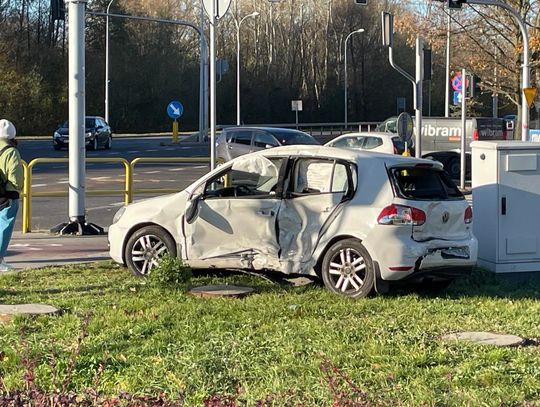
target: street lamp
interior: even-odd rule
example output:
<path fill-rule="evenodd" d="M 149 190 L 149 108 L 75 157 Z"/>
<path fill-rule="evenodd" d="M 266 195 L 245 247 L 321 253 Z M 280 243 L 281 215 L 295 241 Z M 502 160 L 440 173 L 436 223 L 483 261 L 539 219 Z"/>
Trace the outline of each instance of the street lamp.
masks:
<path fill-rule="evenodd" d="M 107 7 L 106 12 L 107 16 L 106 17 L 106 44 L 105 49 L 106 47 L 105 70 L 105 121 L 109 124 L 109 16 L 108 16 L 110 8 L 114 0 L 110 0 Z"/>
<path fill-rule="evenodd" d="M 243 21 L 250 17 L 254 18 L 258 16 L 260 12 L 254 12 L 245 16 L 241 19 L 239 24 L 236 19 L 234 20 L 236 24 L 237 32 L 237 125 L 240 125 L 240 67 L 240 28 Z"/>
<path fill-rule="evenodd" d="M 361 28 L 354 31 L 349 34 L 348 35 L 345 40 L 344 59 L 344 120 L 345 130 L 347 129 L 348 123 L 347 115 L 348 107 L 347 109 L 348 104 L 347 102 L 348 98 L 347 91 L 347 42 L 348 40 L 352 35 L 356 33 L 360 33 L 364 32 L 364 28 Z"/>

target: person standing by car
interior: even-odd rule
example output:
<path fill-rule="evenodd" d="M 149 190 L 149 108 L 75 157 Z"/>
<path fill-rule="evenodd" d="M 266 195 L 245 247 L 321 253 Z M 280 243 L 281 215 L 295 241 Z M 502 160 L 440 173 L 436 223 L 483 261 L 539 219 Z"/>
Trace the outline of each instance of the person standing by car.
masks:
<path fill-rule="evenodd" d="M 16 132 L 16 128 L 9 120 L 1 119 L 0 122 L 0 272 L 12 270 L 12 266 L 6 263 L 4 259 L 12 234 L 19 205 L 19 195 L 23 185 L 23 170 L 20 155 L 17 149 Z"/>

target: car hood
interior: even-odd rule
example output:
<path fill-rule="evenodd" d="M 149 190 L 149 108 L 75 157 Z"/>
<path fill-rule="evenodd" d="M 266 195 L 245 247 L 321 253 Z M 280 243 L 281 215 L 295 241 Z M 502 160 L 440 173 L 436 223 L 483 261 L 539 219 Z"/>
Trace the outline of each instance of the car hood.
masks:
<path fill-rule="evenodd" d="M 132 225 L 138 223 L 145 223 L 145 222 L 158 224 L 173 232 L 177 224 L 176 220 L 184 214 L 188 194 L 185 190 L 178 193 L 160 196 L 147 199 L 134 203 L 128 205 L 125 212 L 120 221 L 120 223 L 126 222 Z"/>
<path fill-rule="evenodd" d="M 55 131 L 59 134 L 62 135 L 68 135 L 69 133 L 69 128 L 59 128 Z M 93 128 L 85 128 L 85 132 L 90 132 L 95 130 L 95 128 L 91 127 Z"/>

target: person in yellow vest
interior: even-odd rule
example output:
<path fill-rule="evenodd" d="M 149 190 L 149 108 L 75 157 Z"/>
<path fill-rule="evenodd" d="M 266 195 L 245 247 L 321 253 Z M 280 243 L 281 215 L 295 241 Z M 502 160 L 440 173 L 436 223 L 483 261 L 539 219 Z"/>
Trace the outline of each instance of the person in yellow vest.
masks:
<path fill-rule="evenodd" d="M 17 149 L 16 132 L 16 128 L 9 120 L 1 119 L 0 122 L 0 272 L 10 271 L 13 267 L 6 263 L 4 259 L 13 231 L 15 220 L 19 206 L 19 196 L 23 186 L 23 169 L 19 152 Z"/>

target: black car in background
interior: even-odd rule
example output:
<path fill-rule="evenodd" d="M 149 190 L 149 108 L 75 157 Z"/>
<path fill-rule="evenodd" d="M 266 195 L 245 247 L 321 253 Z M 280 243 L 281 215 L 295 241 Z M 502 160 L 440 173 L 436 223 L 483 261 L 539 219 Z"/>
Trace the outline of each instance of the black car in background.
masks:
<path fill-rule="evenodd" d="M 85 119 L 85 147 L 91 150 L 96 150 L 100 147 L 106 149 L 110 149 L 112 146 L 112 132 L 110 127 L 104 119 L 98 116 L 87 116 Z M 53 147 L 55 150 L 59 150 L 64 147 L 68 148 L 69 140 L 69 123 L 67 121 L 62 124 L 59 127 L 54 133 L 53 138 Z"/>

